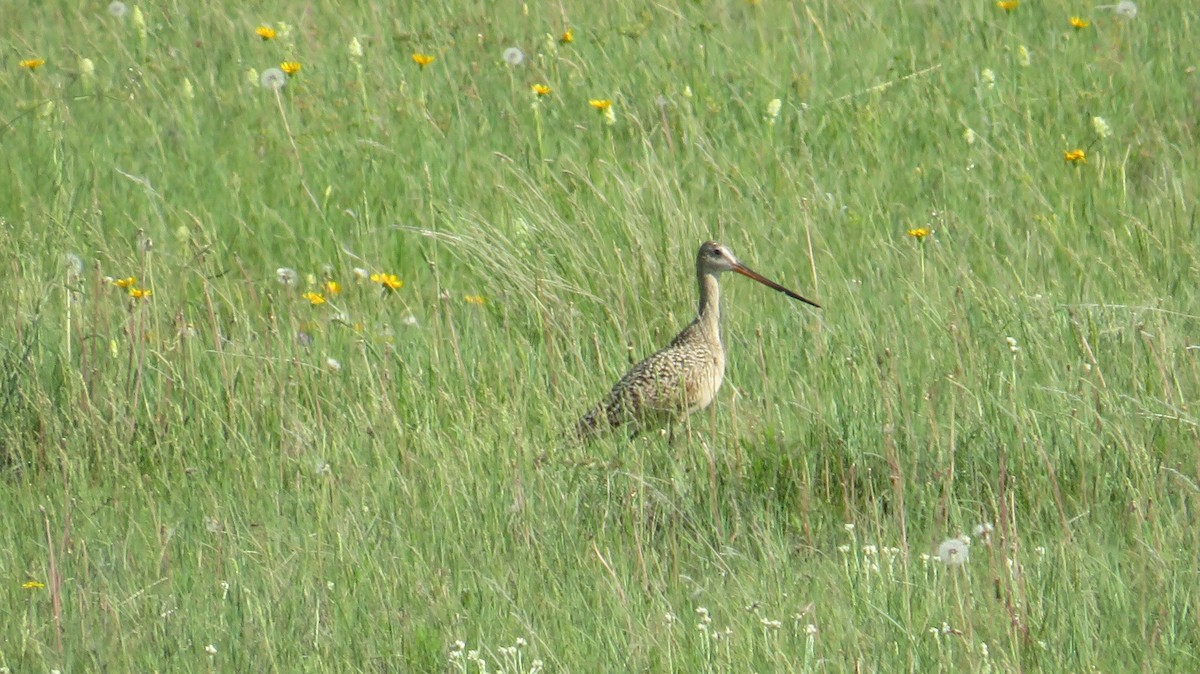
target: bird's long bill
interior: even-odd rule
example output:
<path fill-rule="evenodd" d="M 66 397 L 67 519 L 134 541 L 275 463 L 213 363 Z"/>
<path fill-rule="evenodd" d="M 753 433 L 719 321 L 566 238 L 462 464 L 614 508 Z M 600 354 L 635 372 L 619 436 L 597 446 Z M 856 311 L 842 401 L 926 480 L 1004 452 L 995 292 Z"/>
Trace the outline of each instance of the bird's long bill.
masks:
<path fill-rule="evenodd" d="M 817 308 L 821 308 L 819 304 L 800 295 L 782 286 L 777 283 L 766 278 L 742 264 L 738 263 L 733 267 L 733 271 L 752 279 L 768 287 L 783 293 L 794 299 L 798 300 Z"/>

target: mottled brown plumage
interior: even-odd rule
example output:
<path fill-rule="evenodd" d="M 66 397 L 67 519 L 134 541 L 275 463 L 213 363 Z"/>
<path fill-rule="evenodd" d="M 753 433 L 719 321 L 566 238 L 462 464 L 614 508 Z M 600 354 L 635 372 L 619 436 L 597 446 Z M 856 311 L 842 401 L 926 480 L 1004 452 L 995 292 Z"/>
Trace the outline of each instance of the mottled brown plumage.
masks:
<path fill-rule="evenodd" d="M 726 271 L 734 271 L 815 307 L 819 305 L 763 277 L 739 262 L 726 246 L 710 241 L 700 247 L 695 264 L 701 300 L 697 317 L 674 338 L 669 345 L 638 363 L 618 381 L 603 401 L 591 410 L 575 424 L 574 435 L 578 441 L 587 441 L 612 428 L 626 427 L 634 434 L 648 428 L 670 425 L 707 406 L 712 402 L 723 380 L 725 364 L 725 352 L 720 333 L 720 292 L 718 276 Z"/>

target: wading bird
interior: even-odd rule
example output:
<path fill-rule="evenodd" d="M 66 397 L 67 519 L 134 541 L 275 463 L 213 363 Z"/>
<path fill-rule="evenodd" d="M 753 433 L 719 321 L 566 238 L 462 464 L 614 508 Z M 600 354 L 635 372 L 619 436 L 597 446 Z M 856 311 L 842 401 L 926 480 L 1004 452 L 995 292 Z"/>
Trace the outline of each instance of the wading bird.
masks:
<path fill-rule="evenodd" d="M 723 380 L 725 365 L 725 350 L 720 336 L 719 274 L 733 271 L 814 307 L 820 305 L 764 277 L 741 263 L 725 245 L 710 241 L 701 245 L 695 262 L 700 298 L 697 317 L 665 347 L 633 366 L 615 385 L 605 398 L 578 421 L 573 430 L 576 441 L 587 442 L 609 429 L 626 428 L 634 435 L 646 429 L 666 425 L 673 438 L 673 424 L 706 407 L 712 402 Z"/>

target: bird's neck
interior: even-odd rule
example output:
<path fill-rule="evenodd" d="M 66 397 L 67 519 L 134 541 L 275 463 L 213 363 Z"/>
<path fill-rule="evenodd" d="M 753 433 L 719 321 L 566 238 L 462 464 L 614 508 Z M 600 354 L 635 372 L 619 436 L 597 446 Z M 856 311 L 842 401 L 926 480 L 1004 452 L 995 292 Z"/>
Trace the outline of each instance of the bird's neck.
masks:
<path fill-rule="evenodd" d="M 719 341 L 720 307 L 720 290 L 717 275 L 709 273 L 698 273 L 698 278 L 700 298 L 697 321 L 703 329 Z"/>

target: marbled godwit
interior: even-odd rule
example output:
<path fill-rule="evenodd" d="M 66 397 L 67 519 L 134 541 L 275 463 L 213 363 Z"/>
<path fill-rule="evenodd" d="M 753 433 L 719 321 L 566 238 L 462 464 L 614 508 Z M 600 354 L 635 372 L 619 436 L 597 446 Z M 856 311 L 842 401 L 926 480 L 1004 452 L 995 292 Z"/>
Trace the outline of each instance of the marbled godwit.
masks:
<path fill-rule="evenodd" d="M 605 398 L 576 423 L 574 433 L 579 442 L 591 440 L 607 429 L 628 426 L 634 435 L 644 429 L 667 425 L 670 433 L 672 424 L 709 405 L 714 398 L 722 382 L 725 368 L 725 350 L 720 336 L 719 274 L 733 271 L 817 308 L 818 304 L 764 277 L 742 264 L 725 245 L 710 241 L 702 244 L 697 255 L 696 268 L 700 297 L 697 317 L 665 347 L 633 366 L 615 385 Z"/>

